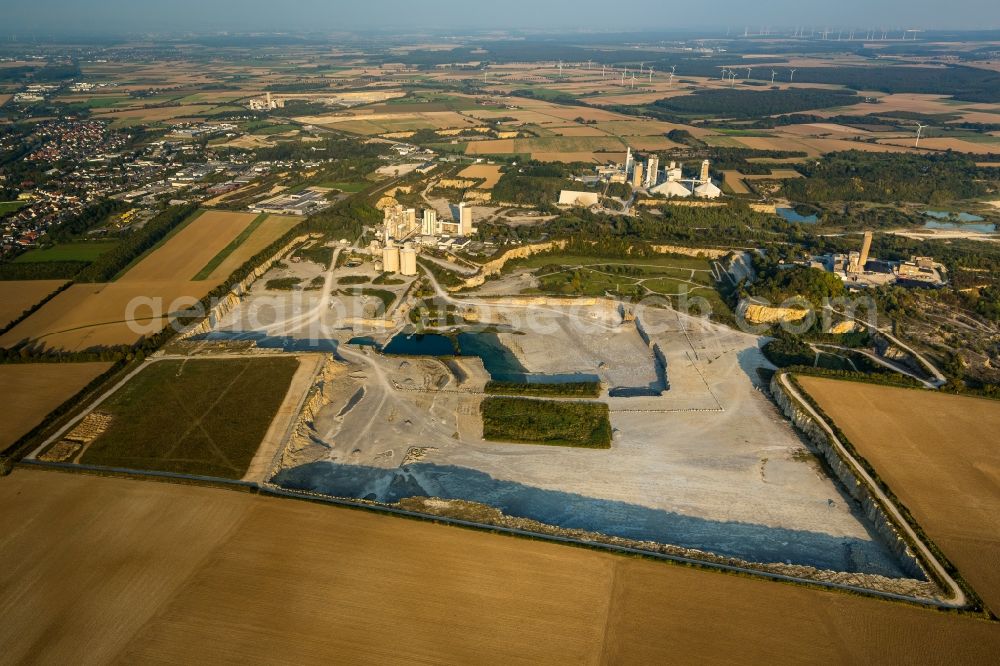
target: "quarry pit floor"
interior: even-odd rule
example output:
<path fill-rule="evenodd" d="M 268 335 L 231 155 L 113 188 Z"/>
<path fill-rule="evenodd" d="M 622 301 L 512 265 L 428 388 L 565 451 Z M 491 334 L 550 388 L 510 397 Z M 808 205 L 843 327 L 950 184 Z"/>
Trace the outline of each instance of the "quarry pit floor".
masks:
<path fill-rule="evenodd" d="M 412 496 L 473 501 L 500 509 L 506 514 L 564 528 L 674 545 L 757 562 L 805 565 L 823 569 L 905 577 L 896 558 L 877 537 L 855 503 L 839 488 L 766 394 L 758 369 L 770 367 L 760 351 L 762 339 L 667 309 L 648 309 L 641 317 L 648 341 L 612 307 L 598 306 L 491 306 L 491 322 L 503 325 L 495 337 L 529 373 L 599 376 L 605 388 L 600 400 L 608 404 L 614 436 L 610 450 L 591 450 L 483 441 L 479 411 L 488 374 L 480 359 L 391 356 L 340 341 L 337 354 L 345 366 L 312 423 L 313 432 L 307 444 L 288 445 L 273 482 L 286 488 L 391 504 Z M 658 345 L 665 359 L 668 389 L 660 395 L 609 397 L 613 388 L 657 387 L 652 344 Z"/>

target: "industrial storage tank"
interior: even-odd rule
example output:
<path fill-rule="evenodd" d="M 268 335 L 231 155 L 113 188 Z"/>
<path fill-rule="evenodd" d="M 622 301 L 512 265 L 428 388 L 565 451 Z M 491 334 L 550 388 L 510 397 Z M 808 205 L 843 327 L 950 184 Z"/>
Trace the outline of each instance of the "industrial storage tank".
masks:
<path fill-rule="evenodd" d="M 412 243 L 406 243 L 400 254 L 401 274 L 405 276 L 417 276 L 417 270 L 416 251 Z"/>
<path fill-rule="evenodd" d="M 383 270 L 387 273 L 398 273 L 400 268 L 400 252 L 398 247 L 393 244 L 388 244 L 383 250 Z"/>

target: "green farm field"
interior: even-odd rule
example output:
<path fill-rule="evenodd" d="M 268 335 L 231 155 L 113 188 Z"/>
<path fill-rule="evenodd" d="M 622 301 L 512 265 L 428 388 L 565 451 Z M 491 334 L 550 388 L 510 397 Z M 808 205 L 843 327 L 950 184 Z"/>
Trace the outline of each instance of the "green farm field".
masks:
<path fill-rule="evenodd" d="M 15 212 L 29 203 L 24 201 L 0 201 L 0 216 Z"/>
<path fill-rule="evenodd" d="M 485 440 L 492 441 L 587 448 L 611 448 L 611 429 L 607 404 L 592 402 L 570 402 L 537 400 L 509 397 L 490 397 L 483 401 L 481 407 Z"/>
<path fill-rule="evenodd" d="M 299 362 L 294 357 L 259 359 L 162 361 L 148 366 L 100 406 L 100 411 L 112 417 L 111 425 L 86 450 L 80 461 L 85 464 L 239 479 L 244 475 L 285 396 Z"/>
<path fill-rule="evenodd" d="M 730 311 L 716 289 L 714 276 L 708 260 L 691 257 L 661 256 L 636 258 L 607 257 L 566 254 L 543 254 L 509 262 L 504 270 L 530 268 L 540 283 L 538 288 L 524 292 L 582 296 L 602 296 L 609 292 L 641 298 L 649 296 L 676 298 L 684 295 L 706 299 L 714 312 L 726 313 Z"/>
<path fill-rule="evenodd" d="M 102 255 L 116 247 L 117 242 L 82 242 L 80 243 L 72 243 L 58 244 L 48 248 L 32 250 L 16 258 L 13 263 L 35 263 L 73 261 L 83 261 L 90 262 L 94 261 Z"/>

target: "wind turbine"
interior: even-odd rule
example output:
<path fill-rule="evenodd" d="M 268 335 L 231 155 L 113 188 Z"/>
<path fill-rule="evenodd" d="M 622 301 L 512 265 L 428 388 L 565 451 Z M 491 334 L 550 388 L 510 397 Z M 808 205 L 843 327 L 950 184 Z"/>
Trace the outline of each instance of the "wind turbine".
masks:
<path fill-rule="evenodd" d="M 562 78 L 563 76 L 563 63 L 560 59 L 559 66 L 559 77 Z"/>
<path fill-rule="evenodd" d="M 729 70 L 725 67 L 722 68 L 722 73 L 721 80 L 725 80 L 728 71 Z"/>
<path fill-rule="evenodd" d="M 776 71 L 774 70 L 772 70 L 771 84 L 773 85 L 774 84 L 774 80 L 776 75 Z"/>
<path fill-rule="evenodd" d="M 654 71 L 652 66 L 651 65 L 649 72 L 649 81 L 650 85 L 652 83 L 653 71 Z"/>
<path fill-rule="evenodd" d="M 672 86 L 672 82 L 674 77 L 674 72 L 676 68 L 676 65 L 672 65 L 674 66 L 671 66 L 671 72 L 669 76 L 669 80 L 668 85 Z"/>
<path fill-rule="evenodd" d="M 602 65 L 602 80 L 606 78 L 606 65 Z"/>
<path fill-rule="evenodd" d="M 793 69 L 790 70 L 790 82 L 794 80 L 794 74 L 797 70 L 793 68 Z"/>
<path fill-rule="evenodd" d="M 915 148 L 919 148 L 919 141 L 921 137 L 922 130 L 929 126 L 928 125 L 924 125 L 917 123 L 917 131 L 915 144 Z"/>
<path fill-rule="evenodd" d="M 735 86 L 736 74 L 736 72 L 731 72 L 730 80 L 731 82 L 731 88 Z"/>
<path fill-rule="evenodd" d="M 747 73 L 746 78 L 748 79 L 750 78 L 751 70 L 752 72 L 751 67 L 747 67 Z"/>

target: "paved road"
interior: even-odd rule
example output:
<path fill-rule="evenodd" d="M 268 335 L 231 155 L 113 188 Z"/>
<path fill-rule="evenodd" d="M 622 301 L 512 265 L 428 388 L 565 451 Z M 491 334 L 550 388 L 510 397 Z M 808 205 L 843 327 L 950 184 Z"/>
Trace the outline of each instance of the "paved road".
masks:
<path fill-rule="evenodd" d="M 829 436 L 837 452 L 850 466 L 855 475 L 863 481 L 873 495 L 891 516 L 896 524 L 906 535 L 911 544 L 915 544 L 922 560 L 931 567 L 939 580 L 943 582 L 949 595 L 944 601 L 945 606 L 957 608 L 967 607 L 969 601 L 965 593 L 906 520 L 899 509 L 881 489 L 864 467 L 860 463 L 847 449 L 824 419 L 790 382 L 788 374 L 780 374 L 779 379 L 782 386 L 809 414 Z"/>

